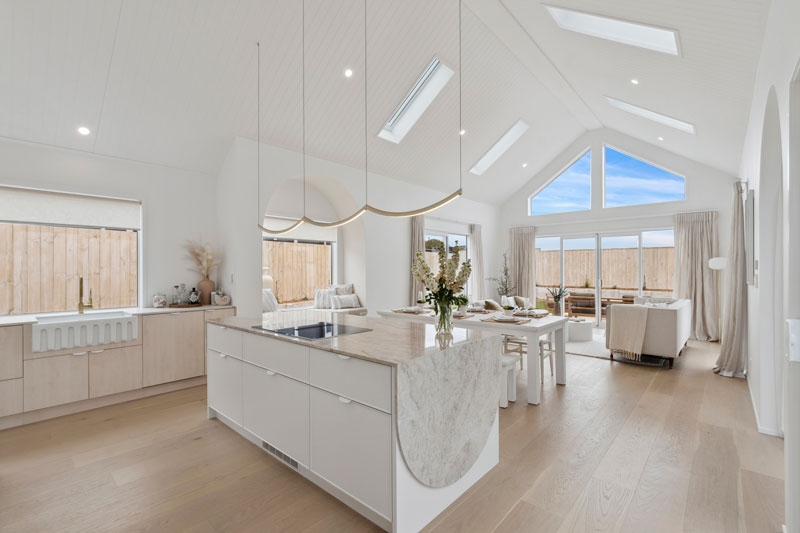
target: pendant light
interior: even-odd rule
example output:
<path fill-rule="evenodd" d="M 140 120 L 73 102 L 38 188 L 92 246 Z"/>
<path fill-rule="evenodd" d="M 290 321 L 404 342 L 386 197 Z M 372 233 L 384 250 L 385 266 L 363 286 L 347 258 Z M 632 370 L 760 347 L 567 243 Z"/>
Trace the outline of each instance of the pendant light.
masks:
<path fill-rule="evenodd" d="M 302 141 L 303 171 L 303 216 L 292 223 L 289 227 L 277 230 L 267 228 L 262 224 L 263 220 L 260 205 L 260 61 L 260 43 L 256 43 L 257 47 L 257 112 L 258 116 L 257 137 L 257 168 L 258 190 L 258 226 L 263 232 L 275 235 L 285 234 L 297 228 L 305 223 L 319 227 L 325 227 L 329 228 L 342 226 L 355 220 L 368 211 L 378 215 L 397 218 L 406 218 L 425 214 L 433 211 L 451 202 L 463 194 L 462 185 L 462 135 L 459 133 L 459 186 L 457 190 L 443 199 L 424 207 L 406 211 L 393 211 L 385 210 L 374 207 L 369 204 L 368 191 L 369 180 L 368 176 L 367 77 L 367 0 L 364 4 L 364 48 L 365 66 L 364 70 L 365 152 L 365 201 L 363 206 L 347 217 L 333 222 L 326 222 L 318 221 L 306 216 L 306 178 L 305 113 L 305 0 L 303 0 L 302 9 L 302 89 L 301 93 L 302 101 Z M 459 66 L 459 132 L 463 131 L 462 124 L 462 33 L 461 0 L 458 1 Z"/>

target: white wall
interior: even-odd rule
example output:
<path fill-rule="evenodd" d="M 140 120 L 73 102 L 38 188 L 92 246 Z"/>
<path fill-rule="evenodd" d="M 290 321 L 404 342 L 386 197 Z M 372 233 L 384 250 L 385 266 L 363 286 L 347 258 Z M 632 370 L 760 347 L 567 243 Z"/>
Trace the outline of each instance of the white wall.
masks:
<path fill-rule="evenodd" d="M 776 316 L 768 323 L 759 319 L 768 309 L 772 313 L 776 307 L 789 317 L 800 318 L 800 289 L 796 274 L 800 268 L 800 236 L 797 229 L 800 225 L 796 213 L 800 200 L 800 153 L 797 148 L 800 123 L 791 132 L 790 107 L 794 105 L 792 120 L 800 121 L 799 102 L 790 103 L 791 83 L 800 59 L 800 32 L 796 26 L 800 16 L 800 3 L 793 0 L 773 0 L 770 11 L 761 52 L 740 167 L 741 174 L 755 191 L 756 217 L 756 258 L 759 263 L 759 284 L 748 289 L 748 338 L 748 380 L 760 430 L 772 434 L 781 434 L 780 393 L 784 365 L 780 329 L 781 316 Z M 774 150 L 780 158 L 781 175 L 772 175 L 767 169 L 776 167 L 765 160 L 769 154 L 762 154 L 762 138 L 769 95 L 774 89 L 780 135 L 780 146 L 766 146 L 767 152 Z M 775 265 L 774 238 L 779 234 L 772 227 L 779 190 L 782 197 L 781 237 L 784 253 L 781 265 Z M 790 161 L 791 146 L 795 146 L 794 160 Z M 782 280 L 772 279 L 777 274 L 782 276 Z M 779 284 L 787 289 L 777 291 Z"/>
<path fill-rule="evenodd" d="M 273 206 L 272 197 L 282 189 L 286 180 L 293 180 L 302 175 L 302 160 L 299 154 L 285 149 L 261 144 L 261 207 L 256 206 L 257 189 L 256 142 L 238 138 L 233 141 L 217 183 L 220 238 L 226 257 L 221 276 L 226 287 L 230 287 L 235 301 L 243 316 L 260 314 L 260 233 L 256 226 L 258 215 Z M 354 283 L 358 294 L 371 312 L 408 304 L 411 261 L 410 242 L 410 219 L 390 218 L 368 213 L 341 228 L 339 252 L 341 256 L 340 281 Z M 326 205 L 332 206 L 339 218 L 348 216 L 364 204 L 364 171 L 309 157 L 306 162 L 308 182 L 327 199 Z M 444 197 L 447 193 L 406 183 L 376 174 L 369 174 L 369 204 L 382 209 L 401 211 L 428 205 Z M 436 216 L 459 222 L 483 224 L 485 235 L 497 235 L 497 211 L 495 207 L 470 200 L 460 198 L 436 211 Z M 493 238 L 484 238 L 487 277 L 493 271 L 498 253 Z M 302 216 L 302 198 L 287 198 L 285 212 L 279 214 L 297 217 Z M 311 218 L 328 221 L 331 215 L 309 203 L 306 213 Z"/>
<path fill-rule="evenodd" d="M 169 292 L 175 284 L 185 283 L 191 287 L 200 277 L 189 270 L 191 265 L 184 257 L 183 242 L 190 238 L 207 241 L 213 244 L 216 238 L 213 187 L 215 176 L 202 173 L 96 155 L 88 153 L 11 140 L 0 140 L 0 184 L 138 200 L 142 202 L 142 220 L 140 270 L 140 304 L 152 307 L 152 295 L 157 292 Z"/>

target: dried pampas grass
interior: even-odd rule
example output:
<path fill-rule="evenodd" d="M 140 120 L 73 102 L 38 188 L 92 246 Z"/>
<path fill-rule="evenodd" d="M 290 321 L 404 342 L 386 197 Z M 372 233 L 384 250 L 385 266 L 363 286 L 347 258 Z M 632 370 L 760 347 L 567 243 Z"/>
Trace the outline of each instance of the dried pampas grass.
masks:
<path fill-rule="evenodd" d="M 206 243 L 192 240 L 188 240 L 183 246 L 187 253 L 186 258 L 191 260 L 196 265 L 192 270 L 200 274 L 205 279 L 209 278 L 211 274 L 218 266 L 220 259 L 218 252 Z"/>

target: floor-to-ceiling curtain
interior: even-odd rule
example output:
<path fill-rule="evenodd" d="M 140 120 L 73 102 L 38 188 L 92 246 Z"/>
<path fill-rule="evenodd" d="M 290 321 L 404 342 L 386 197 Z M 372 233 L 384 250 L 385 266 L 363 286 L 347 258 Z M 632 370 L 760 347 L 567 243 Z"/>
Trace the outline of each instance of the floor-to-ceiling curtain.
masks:
<path fill-rule="evenodd" d="M 742 195 L 744 188 L 741 182 L 734 185 L 732 224 L 730 235 L 730 249 L 725 280 L 723 324 L 724 333 L 719 356 L 714 367 L 714 371 L 724 376 L 744 378 L 746 367 L 747 309 L 746 258 L 744 230 L 745 226 Z"/>
<path fill-rule="evenodd" d="M 691 338 L 706 341 L 719 340 L 719 309 L 717 299 L 716 273 L 707 266 L 709 259 L 718 255 L 718 245 L 717 212 L 696 212 L 675 215 L 675 285 L 674 294 L 676 298 L 683 298 L 691 300 L 692 314 L 692 327 Z"/>
<path fill-rule="evenodd" d="M 482 232 L 480 224 L 472 224 L 470 229 L 471 235 L 470 234 L 471 241 L 469 249 L 471 257 L 472 273 L 472 300 L 481 300 L 485 299 L 485 291 L 484 266 L 483 255 Z"/>
<path fill-rule="evenodd" d="M 534 262 L 535 240 L 535 228 L 532 226 L 516 227 L 510 229 L 509 241 L 510 243 L 510 267 L 512 283 L 515 288 L 515 295 L 531 298 L 535 297 L 535 275 Z"/>
<path fill-rule="evenodd" d="M 411 255 L 412 265 L 416 258 L 417 251 L 424 251 L 425 247 L 424 226 L 425 226 L 423 215 L 411 217 Z M 411 265 L 409 265 L 410 285 L 410 291 L 409 300 L 411 305 L 415 304 L 418 298 L 418 292 L 424 290 L 424 286 L 412 275 Z"/>

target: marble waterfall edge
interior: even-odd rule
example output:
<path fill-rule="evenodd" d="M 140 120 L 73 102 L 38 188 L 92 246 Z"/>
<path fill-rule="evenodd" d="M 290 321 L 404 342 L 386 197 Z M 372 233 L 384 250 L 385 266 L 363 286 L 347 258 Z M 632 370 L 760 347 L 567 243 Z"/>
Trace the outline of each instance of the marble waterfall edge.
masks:
<path fill-rule="evenodd" d="M 501 340 L 498 335 L 473 342 L 454 345 L 448 348 L 399 365 L 397 373 L 397 428 L 399 445 L 409 471 L 420 483 L 433 488 L 447 487 L 463 477 L 476 461 L 485 446 L 498 411 L 498 391 L 501 369 Z"/>

